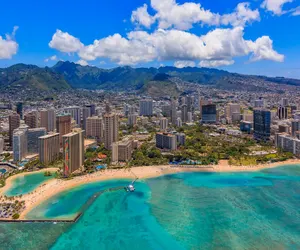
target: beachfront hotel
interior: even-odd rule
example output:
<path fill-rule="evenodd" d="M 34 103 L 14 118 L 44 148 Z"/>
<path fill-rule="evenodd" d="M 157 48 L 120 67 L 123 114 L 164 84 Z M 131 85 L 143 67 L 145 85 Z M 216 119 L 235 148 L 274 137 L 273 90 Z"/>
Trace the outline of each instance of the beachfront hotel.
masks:
<path fill-rule="evenodd" d="M 52 162 L 53 162 L 59 158 L 60 147 L 59 138 L 59 133 L 52 133 L 54 134 L 50 134 L 39 137 L 38 145 L 39 153 L 39 159 L 42 164 L 47 165 Z"/>
<path fill-rule="evenodd" d="M 71 115 L 67 114 L 61 114 L 56 117 L 56 125 L 57 131 L 60 135 L 60 146 L 62 146 L 62 136 L 71 132 Z"/>
<path fill-rule="evenodd" d="M 176 135 L 168 133 L 164 133 L 160 132 L 156 134 L 156 147 L 162 149 L 172 150 L 176 150 L 177 148 L 177 146 Z"/>
<path fill-rule="evenodd" d="M 22 127 L 14 130 L 13 137 L 13 158 L 14 162 L 22 161 L 25 157 L 26 157 L 28 148 L 27 141 L 27 137 L 28 129 L 27 125 L 26 125 Z"/>
<path fill-rule="evenodd" d="M 64 176 L 68 176 L 75 171 L 82 167 L 84 163 L 84 133 L 85 131 L 81 129 L 75 129 L 70 133 L 66 134 L 62 136 L 63 144 L 63 150 L 64 172 Z"/>
<path fill-rule="evenodd" d="M 37 154 L 39 150 L 38 147 L 39 136 L 40 137 L 46 135 L 46 129 L 44 128 L 34 128 L 32 129 L 28 129 L 27 136 L 27 147 L 28 154 Z"/>
<path fill-rule="evenodd" d="M 103 137 L 103 120 L 102 118 L 97 116 L 95 116 L 87 118 L 86 123 L 86 137 L 89 138 L 94 138 L 98 140 L 96 141 L 102 141 Z"/>
<path fill-rule="evenodd" d="M 118 141 L 119 120 L 119 116 L 117 114 L 113 113 L 110 112 L 110 109 L 107 105 L 106 109 L 106 113 L 103 115 L 104 125 L 104 145 L 106 149 L 111 149 L 113 143 Z"/>
<path fill-rule="evenodd" d="M 133 151 L 133 141 L 132 139 L 128 139 L 126 140 L 125 140 L 115 143 L 112 144 L 112 162 L 117 162 L 119 161 L 126 162 L 130 160 L 131 160 Z"/>

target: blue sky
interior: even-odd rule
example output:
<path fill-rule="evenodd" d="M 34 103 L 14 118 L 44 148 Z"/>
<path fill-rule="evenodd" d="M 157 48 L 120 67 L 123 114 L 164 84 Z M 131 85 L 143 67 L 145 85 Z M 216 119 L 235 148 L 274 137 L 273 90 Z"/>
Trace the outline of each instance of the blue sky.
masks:
<path fill-rule="evenodd" d="M 107 68 L 116 67 L 120 65 L 130 65 L 134 67 L 147 66 L 175 65 L 179 67 L 188 66 L 199 66 L 216 67 L 234 72 L 275 76 L 282 76 L 300 78 L 300 34 L 298 30 L 300 25 L 300 0 L 256 0 L 247 2 L 232 0 L 203 0 L 199 1 L 187 0 L 91 0 L 82 1 L 76 0 L 45 1 L 31 0 L 25 1 L 17 0 L 15 1 L 5 1 L 1 4 L 0 27 L 0 67 L 6 67 L 16 63 L 23 63 L 34 64 L 41 66 L 52 66 L 59 60 L 67 60 Z M 13 29 L 16 25 L 18 29 L 13 33 Z"/>

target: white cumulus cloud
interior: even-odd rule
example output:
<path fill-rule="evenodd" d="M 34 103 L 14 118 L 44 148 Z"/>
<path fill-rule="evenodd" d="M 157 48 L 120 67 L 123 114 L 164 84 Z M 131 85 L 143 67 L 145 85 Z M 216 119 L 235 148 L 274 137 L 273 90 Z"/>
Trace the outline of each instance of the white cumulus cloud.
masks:
<path fill-rule="evenodd" d="M 243 26 L 247 23 L 260 20 L 260 16 L 259 11 L 250 9 L 250 4 L 247 2 L 239 3 L 233 13 L 221 15 L 218 13 L 214 13 L 202 7 L 200 3 L 188 2 L 179 5 L 175 0 L 151 0 L 151 6 L 156 13 L 153 17 L 148 13 L 147 4 L 133 11 L 131 21 L 149 28 L 157 19 L 159 28 L 165 29 L 172 28 L 183 30 L 188 30 L 192 28 L 194 24 L 203 24 L 217 26 L 224 25 Z"/>
<path fill-rule="evenodd" d="M 251 61 L 268 60 L 276 61 L 279 62 L 283 62 L 284 60 L 284 55 L 282 55 L 273 50 L 273 42 L 268 36 L 264 36 L 259 38 L 254 42 L 250 41 L 247 41 L 247 43 L 249 47 L 253 53 L 251 57 Z"/>
<path fill-rule="evenodd" d="M 94 40 L 92 44 L 83 45 L 80 41 L 80 39 L 73 36 L 68 33 L 57 30 L 53 36 L 49 46 L 63 52 L 76 52 L 80 58 L 79 64 L 86 65 L 88 61 L 108 59 L 112 62 L 121 65 L 136 65 L 142 63 L 152 62 L 173 61 L 176 67 L 194 66 L 199 63 L 200 66 L 207 67 L 216 67 L 233 64 L 236 57 L 240 57 L 249 56 L 251 62 L 262 60 L 270 60 L 280 62 L 284 61 L 284 56 L 273 49 L 273 42 L 270 37 L 266 36 L 259 37 L 255 40 L 248 40 L 244 39 L 244 26 L 249 23 L 260 20 L 260 15 L 258 10 L 252 10 L 248 2 L 239 3 L 232 13 L 220 15 L 205 9 L 199 4 L 190 2 L 179 4 L 174 0 L 151 0 L 151 6 L 156 13 L 152 17 L 148 12 L 148 6 L 145 4 L 132 13 L 131 20 L 141 26 L 148 28 L 154 23 L 159 26 L 151 32 L 143 30 L 135 30 L 124 36 L 117 33 L 103 38 Z M 214 25 L 218 27 L 200 36 L 187 31 L 196 23 Z M 222 26 L 233 26 L 226 28 Z"/>
<path fill-rule="evenodd" d="M 84 60 L 81 59 L 77 61 L 76 64 L 78 64 L 82 66 L 87 66 L 88 64 L 88 62 Z"/>
<path fill-rule="evenodd" d="M 50 57 L 45 59 L 44 61 L 46 62 L 53 61 L 58 61 L 59 60 L 57 56 L 55 55 L 54 55 Z"/>
<path fill-rule="evenodd" d="M 61 30 L 56 30 L 56 32 L 53 36 L 51 41 L 50 41 L 49 45 L 51 48 L 56 49 L 62 52 L 69 53 L 74 52 L 78 52 L 83 46 L 83 45 L 78 38 L 75 37 L 66 32 L 62 32 Z"/>
<path fill-rule="evenodd" d="M 79 57 L 86 61 L 90 61 L 107 58 L 120 65 L 137 65 L 135 64 L 156 61 L 166 61 L 170 60 L 177 61 L 202 61 L 202 65 L 213 66 L 228 65 L 233 63 L 233 58 L 250 55 L 251 61 L 266 60 L 271 60 L 281 62 L 284 60 L 284 56 L 280 54 L 273 49 L 273 41 L 267 36 L 261 37 L 254 41 L 244 39 L 244 28 L 240 27 L 223 29 L 219 28 L 211 31 L 204 35 L 200 36 L 184 31 L 176 30 L 166 30 L 160 29 L 150 33 L 143 31 L 133 31 L 127 34 L 127 37 L 123 37 L 119 34 L 117 34 L 94 41 L 94 43 L 86 46 L 82 46 L 78 53 Z"/>
<path fill-rule="evenodd" d="M 292 16 L 299 16 L 300 14 L 300 6 L 298 6 L 298 7 L 291 10 L 292 14 Z"/>
<path fill-rule="evenodd" d="M 202 67 L 213 67 L 213 68 L 215 67 L 226 66 L 234 64 L 234 60 L 204 60 L 200 61 L 199 65 Z"/>
<path fill-rule="evenodd" d="M 250 9 L 250 3 L 246 2 L 242 2 L 244 3 L 239 3 L 236 8 L 235 11 L 229 14 L 225 14 L 221 16 L 221 22 L 223 25 L 227 25 L 231 24 L 233 26 L 245 26 L 246 23 L 250 23 L 254 21 L 259 21 L 260 19 L 260 14 L 258 10 L 259 9 L 254 10 Z"/>
<path fill-rule="evenodd" d="M 269 11 L 276 15 L 281 15 L 287 12 L 285 11 L 283 11 L 283 6 L 284 4 L 293 2 L 293 0 L 264 0 L 262 4 L 261 5 L 262 8 L 264 8 Z"/>
<path fill-rule="evenodd" d="M 4 39 L 1 35 L 0 38 L 0 59 L 11 59 L 13 55 L 15 55 L 17 52 L 19 46 L 17 42 L 15 40 L 15 34 L 18 28 L 18 26 L 15 26 L 13 30 L 12 34 L 6 34 L 5 38 Z"/>
<path fill-rule="evenodd" d="M 174 66 L 178 68 L 191 67 L 195 67 L 196 63 L 195 65 L 195 62 L 191 61 L 175 61 Z"/>
<path fill-rule="evenodd" d="M 147 28 L 150 28 L 151 26 L 155 21 L 155 17 L 151 16 L 148 12 L 148 8 L 147 4 L 142 5 L 144 6 L 138 8 L 137 10 L 133 11 L 131 17 L 131 21 L 134 23 L 136 23 L 143 26 Z"/>

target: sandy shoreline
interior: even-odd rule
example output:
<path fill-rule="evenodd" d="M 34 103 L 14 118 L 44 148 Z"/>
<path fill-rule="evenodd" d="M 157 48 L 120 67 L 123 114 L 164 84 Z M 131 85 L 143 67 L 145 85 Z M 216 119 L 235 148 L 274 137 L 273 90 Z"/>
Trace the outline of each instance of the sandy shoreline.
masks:
<path fill-rule="evenodd" d="M 26 172 L 15 175 L 6 179 L 6 183 L 5 186 L 1 189 L 0 190 L 0 196 L 5 194 L 12 186 L 13 185 L 13 181 L 17 178 L 28 175 L 35 173 L 45 172 L 46 171 L 55 172 L 60 169 L 56 168 L 46 168 L 41 170 L 32 172 Z M 47 180 L 45 183 L 48 182 Z"/>
<path fill-rule="evenodd" d="M 144 179 L 156 177 L 169 174 L 184 172 L 241 172 L 258 171 L 263 169 L 272 168 L 283 165 L 300 164 L 300 160 L 287 160 L 289 161 L 253 166 L 230 166 L 227 161 L 220 161 L 218 165 L 210 166 L 205 166 L 197 168 L 189 167 L 174 167 L 169 165 L 163 166 L 152 166 L 136 167 L 129 169 L 119 169 L 117 170 L 109 169 L 102 172 L 98 172 L 88 175 L 78 177 L 68 180 L 52 179 L 44 183 L 32 192 L 33 193 L 23 195 L 22 200 L 24 200 L 27 208 L 20 214 L 20 219 L 26 219 L 26 216 L 32 209 L 53 196 L 65 191 L 84 184 L 107 180 L 120 179 L 134 179 L 136 175 L 140 179 Z M 10 187 L 6 185 L 4 189 L 0 189 L 0 196 Z M 12 182 L 11 181 L 18 176 L 13 176 L 7 180 L 7 184 Z"/>

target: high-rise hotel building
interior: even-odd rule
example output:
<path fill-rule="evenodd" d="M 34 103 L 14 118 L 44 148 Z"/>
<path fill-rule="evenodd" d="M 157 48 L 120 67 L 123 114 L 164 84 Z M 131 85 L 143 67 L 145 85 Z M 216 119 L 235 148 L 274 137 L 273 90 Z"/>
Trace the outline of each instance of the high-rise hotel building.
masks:
<path fill-rule="evenodd" d="M 64 109 L 64 112 L 71 115 L 71 116 L 75 121 L 78 126 L 82 125 L 81 124 L 81 108 L 77 106 L 73 106 L 75 107 L 69 107 Z"/>
<path fill-rule="evenodd" d="M 60 149 L 59 134 L 60 133 L 53 133 L 51 134 L 50 134 L 39 137 L 38 141 L 39 157 L 41 163 L 47 166 L 47 165 L 56 160 L 59 158 Z"/>
<path fill-rule="evenodd" d="M 50 109 L 48 110 L 44 109 L 40 111 L 40 127 L 42 127 L 46 128 L 47 132 L 51 132 L 55 131 L 56 127 L 56 116 L 55 111 L 54 109 Z"/>
<path fill-rule="evenodd" d="M 12 145 L 13 139 L 13 134 L 15 129 L 19 128 L 20 124 L 20 115 L 15 113 L 16 114 L 11 114 L 9 117 L 9 139 L 10 145 Z"/>
<path fill-rule="evenodd" d="M 28 151 L 28 144 L 27 140 L 28 126 L 26 125 L 22 125 L 24 126 L 21 126 L 17 129 L 14 130 L 13 135 L 13 158 L 14 162 L 22 161 L 27 155 Z"/>
<path fill-rule="evenodd" d="M 271 113 L 269 110 L 263 109 L 255 109 L 254 112 L 254 138 L 257 140 L 261 140 L 266 141 L 270 139 L 271 131 Z"/>
<path fill-rule="evenodd" d="M 0 135 L 0 154 L 2 154 L 4 149 L 4 140 L 2 135 Z"/>
<path fill-rule="evenodd" d="M 112 144 L 112 161 L 115 162 L 122 161 L 120 162 L 125 162 L 129 161 L 132 157 L 133 149 L 133 142 L 131 139 L 128 139 L 118 142 Z"/>
<path fill-rule="evenodd" d="M 97 139 L 97 141 L 102 141 L 103 139 L 103 119 L 97 116 L 92 116 L 94 117 L 88 117 L 86 120 L 86 137 L 91 138 Z"/>
<path fill-rule="evenodd" d="M 39 151 L 38 145 L 39 137 L 43 136 L 47 134 L 45 128 L 35 128 L 31 129 L 28 129 L 27 136 L 27 148 L 28 154 L 37 154 Z"/>
<path fill-rule="evenodd" d="M 37 128 L 38 126 L 38 117 L 36 112 L 31 112 L 25 115 L 24 116 L 24 120 L 26 125 L 30 128 Z"/>
<path fill-rule="evenodd" d="M 158 132 L 160 133 L 156 133 L 156 147 L 162 149 L 173 150 L 177 150 L 177 146 L 176 135 L 168 133 L 166 133 Z"/>
<path fill-rule="evenodd" d="M 80 129 L 74 129 L 73 132 L 63 135 L 62 140 L 63 138 L 63 150 L 64 172 L 64 176 L 68 176 L 75 171 L 82 167 L 84 163 L 84 131 Z"/>
<path fill-rule="evenodd" d="M 139 104 L 140 108 L 140 113 L 139 111 L 140 116 L 152 116 L 153 114 L 153 101 L 151 100 L 140 100 Z"/>
<path fill-rule="evenodd" d="M 62 147 L 62 136 L 71 132 L 71 115 L 69 114 L 59 114 L 56 118 L 56 125 L 57 131 L 60 135 L 60 144 Z"/>
<path fill-rule="evenodd" d="M 107 108 L 107 110 L 105 114 L 103 115 L 104 127 L 104 144 L 106 149 L 111 149 L 111 147 L 113 143 L 118 141 L 119 120 L 119 116 L 117 114 L 109 112 L 109 108 Z"/>
<path fill-rule="evenodd" d="M 87 124 L 87 120 L 90 116 L 91 118 L 91 109 L 88 107 L 83 107 L 82 110 L 82 127 L 85 131 L 86 129 Z"/>

